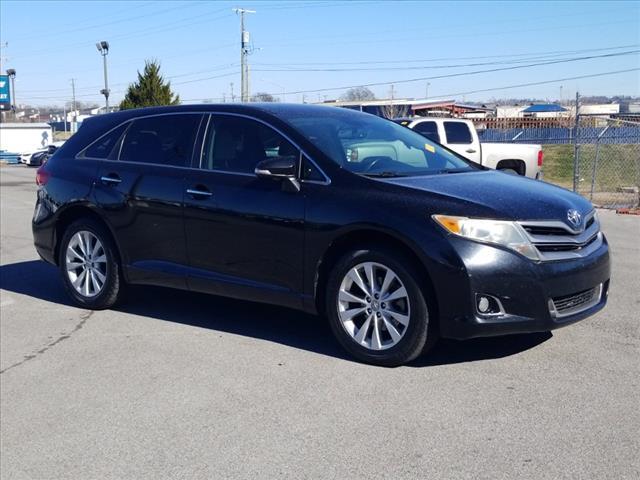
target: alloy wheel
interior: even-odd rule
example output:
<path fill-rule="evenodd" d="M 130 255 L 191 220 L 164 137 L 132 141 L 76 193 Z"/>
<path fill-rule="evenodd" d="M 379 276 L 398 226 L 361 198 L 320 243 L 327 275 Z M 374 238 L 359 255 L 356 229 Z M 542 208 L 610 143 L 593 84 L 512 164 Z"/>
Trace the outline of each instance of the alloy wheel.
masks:
<path fill-rule="evenodd" d="M 410 303 L 409 296 L 405 287 L 396 273 L 388 267 L 379 263 L 367 262 L 352 267 L 345 275 L 339 289 L 337 305 L 339 318 L 344 329 L 356 343 L 368 349 L 376 351 L 383 350 L 393 347 L 402 339 L 408 328 L 410 317 Z"/>
<path fill-rule="evenodd" d="M 66 266 L 67 274 L 71 284 L 79 294 L 85 297 L 94 297 L 102 291 L 107 277 L 107 259 L 105 249 L 97 236 L 91 232 L 84 230 L 75 233 L 71 238 L 67 246 L 66 255 Z"/>

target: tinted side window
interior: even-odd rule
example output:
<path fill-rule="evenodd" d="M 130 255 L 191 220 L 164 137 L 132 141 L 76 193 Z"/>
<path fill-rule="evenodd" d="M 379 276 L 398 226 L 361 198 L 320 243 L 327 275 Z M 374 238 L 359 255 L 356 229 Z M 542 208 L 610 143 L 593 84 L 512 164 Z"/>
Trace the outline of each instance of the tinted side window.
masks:
<path fill-rule="evenodd" d="M 261 123 L 250 119 L 221 115 L 213 116 L 208 129 L 201 161 L 201 168 L 239 173 L 254 173 L 257 163 L 269 157 L 292 157 L 297 161 L 299 154 L 298 149 L 289 142 L 276 131 Z"/>
<path fill-rule="evenodd" d="M 440 137 L 438 131 L 436 122 L 422 122 L 417 124 L 413 129 L 427 138 L 436 142 L 440 143 Z"/>
<path fill-rule="evenodd" d="M 464 123 L 460 122 L 450 122 L 444 121 L 444 127 L 447 139 L 447 143 L 454 144 L 472 144 L 472 136 L 468 126 Z"/>
<path fill-rule="evenodd" d="M 303 157 L 301 177 L 303 180 L 325 182 L 326 180 L 323 175 L 314 164 L 305 157 Z"/>
<path fill-rule="evenodd" d="M 118 151 L 115 147 L 120 144 L 120 140 L 122 135 L 126 130 L 130 123 L 125 123 L 104 135 L 88 147 L 84 152 L 82 156 L 90 158 L 105 159 L 116 159 Z"/>
<path fill-rule="evenodd" d="M 137 119 L 133 123 L 127 132 L 122 145 L 120 156 L 120 160 L 133 162 L 158 164 L 176 166 L 186 166 L 190 165 L 194 142 L 201 116 L 197 114 L 178 114 L 174 115 L 163 115 Z"/>

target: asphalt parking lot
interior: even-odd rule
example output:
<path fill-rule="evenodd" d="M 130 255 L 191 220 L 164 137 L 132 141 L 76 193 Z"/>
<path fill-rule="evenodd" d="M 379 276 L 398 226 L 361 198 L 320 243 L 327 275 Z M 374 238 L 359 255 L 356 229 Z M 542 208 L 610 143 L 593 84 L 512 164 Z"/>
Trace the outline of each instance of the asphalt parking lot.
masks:
<path fill-rule="evenodd" d="M 547 334 L 440 343 L 431 355 L 402 368 L 386 369 L 359 364 L 344 356 L 323 320 L 285 309 L 155 288 L 132 288 L 127 303 L 114 311 L 91 312 L 71 307 L 54 268 L 39 260 L 32 244 L 30 225 L 35 195 L 34 170 L 23 166 L 0 167 L 1 212 L 0 277 L 0 475 L 2 479 L 298 478 L 423 478 L 640 479 L 640 218 L 601 211 L 600 216 L 613 250 L 613 275 L 610 302 L 605 311 L 576 325 Z"/>

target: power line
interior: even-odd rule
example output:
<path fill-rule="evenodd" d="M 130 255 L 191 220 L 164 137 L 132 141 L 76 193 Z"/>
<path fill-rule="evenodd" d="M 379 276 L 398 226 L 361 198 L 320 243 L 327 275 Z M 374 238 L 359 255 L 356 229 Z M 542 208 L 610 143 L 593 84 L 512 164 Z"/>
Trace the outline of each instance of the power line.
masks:
<path fill-rule="evenodd" d="M 400 84 L 422 81 L 478 74 L 527 68 L 586 60 L 601 58 L 613 57 L 638 53 L 640 50 L 633 50 L 633 51 L 578 57 L 570 59 L 557 60 L 514 66 L 455 73 L 443 75 L 422 77 L 409 79 L 385 81 L 383 82 L 376 82 L 354 85 L 324 88 L 320 89 L 302 90 L 284 93 L 293 95 L 307 93 L 313 93 L 346 89 L 360 86 L 363 87 L 370 87 L 374 86 L 387 85 L 391 83 Z"/>
<path fill-rule="evenodd" d="M 380 30 L 345 33 L 341 34 L 335 32 L 330 34 L 322 35 L 316 35 L 304 37 L 296 37 L 296 40 L 320 40 L 326 38 L 332 39 L 341 38 L 361 38 L 365 36 L 374 36 L 379 38 L 383 34 L 389 33 L 393 34 L 394 38 L 397 36 L 399 29 L 395 28 L 393 29 Z M 593 15 L 593 11 L 581 11 L 562 14 L 558 14 L 543 16 L 529 17 L 529 19 L 538 22 L 545 19 L 556 19 L 564 17 L 569 17 L 573 18 L 584 15 Z M 492 21 L 492 25 L 520 23 L 523 21 L 522 17 Z M 429 31 L 443 30 L 447 31 L 451 31 L 451 24 L 446 24 L 438 26 L 429 26 Z M 417 31 L 422 32 L 426 29 L 423 24 L 422 26 L 409 28 L 403 27 L 401 32 L 406 32 Z M 606 11 L 607 14 L 628 12 L 628 7 L 616 9 L 610 9 Z M 464 29 L 470 26 L 474 27 L 478 25 L 478 21 L 470 24 L 456 24 L 456 28 L 460 29 Z M 457 34 L 451 36 L 460 36 Z"/>
<path fill-rule="evenodd" d="M 357 65 L 380 64 L 395 64 L 418 63 L 437 61 L 476 60 L 497 58 L 543 56 L 546 57 L 560 56 L 570 54 L 577 54 L 591 52 L 614 50 L 638 47 L 640 44 L 631 44 L 612 47 L 595 48 L 591 49 L 570 50 L 547 52 L 536 52 L 480 56 L 452 57 L 442 57 L 422 59 L 388 60 L 329 62 L 312 62 L 260 63 L 255 65 L 276 66 L 294 66 L 337 65 Z"/>
<path fill-rule="evenodd" d="M 110 41 L 132 38 L 149 35 L 156 33 L 163 33 L 167 31 L 179 29 L 206 22 L 208 23 L 219 20 L 231 17 L 231 14 L 219 16 L 212 19 L 203 19 L 203 17 L 219 13 L 222 9 L 210 13 L 193 16 L 163 24 L 144 29 L 136 32 L 116 35 L 109 35 Z M 93 44 L 93 42 L 77 42 L 63 45 L 56 48 L 58 52 L 67 50 L 71 50 L 80 47 L 85 47 Z M 20 55 L 21 58 L 25 58 L 42 55 L 42 51 L 36 52 L 35 51 Z M 195 19 L 198 20 L 184 24 L 179 23 Z"/>
<path fill-rule="evenodd" d="M 548 84 L 573 80 L 578 80 L 582 79 L 599 77 L 640 71 L 640 68 L 629 69 L 589 74 L 580 76 L 568 77 L 558 79 L 543 81 L 525 83 L 491 88 L 471 90 L 464 92 L 448 93 L 438 97 L 452 97 L 492 91 L 502 90 L 525 87 Z"/>
<path fill-rule="evenodd" d="M 195 75 L 234 68 L 239 65 L 236 63 L 232 63 L 218 66 L 211 69 L 203 70 L 175 75 L 163 76 L 164 79 L 170 80 L 175 78 L 179 78 L 187 76 Z M 27 94 L 32 93 L 38 94 L 43 93 L 54 92 L 67 91 L 67 88 L 62 88 L 58 89 L 29 90 L 22 92 Z M 97 88 L 101 88 L 101 85 L 94 85 L 77 88 L 77 90 L 93 90 Z M 133 82 L 121 82 L 112 84 L 112 86 L 116 86 L 127 85 Z"/>
<path fill-rule="evenodd" d="M 511 85 L 482 89 L 470 90 L 461 92 L 449 93 L 437 96 L 439 98 L 452 97 L 502 90 L 540 85 L 576 80 L 599 77 L 640 71 L 640 67 L 631 69 L 603 72 L 578 76 L 561 78 L 557 79 Z M 204 100 L 218 100 L 222 98 L 211 98 L 207 99 L 192 99 L 182 100 L 185 102 L 198 102 Z M 286 92 L 283 94 L 291 94 L 292 92 Z"/>
<path fill-rule="evenodd" d="M 397 38 L 397 35 L 391 38 L 378 38 L 374 40 L 349 41 L 349 45 L 362 44 L 370 45 L 372 44 L 383 43 L 387 44 L 392 43 L 406 43 L 421 41 L 439 39 L 472 37 L 509 35 L 544 31 L 563 30 L 575 28 L 587 29 L 591 27 L 596 28 L 600 28 L 604 26 L 632 23 L 637 24 L 637 19 L 608 22 L 603 22 L 591 24 L 565 25 L 549 27 L 542 27 L 527 29 L 492 31 L 485 31 L 465 34 L 461 33 L 446 35 L 426 36 L 422 36 L 418 38 L 412 37 Z M 304 37 L 285 43 L 269 43 L 262 45 L 266 48 L 271 47 L 297 47 L 307 45 L 311 43 L 316 43 L 319 39 L 310 38 L 311 42 L 301 42 L 306 39 Z M 344 45 L 344 41 L 323 44 L 326 46 L 337 45 Z"/>
<path fill-rule="evenodd" d="M 261 69 L 258 71 L 267 72 L 345 72 L 368 71 L 395 71 L 441 69 L 494 65 L 502 65 L 521 64 L 529 62 L 533 60 L 547 60 L 556 56 L 550 57 L 542 57 L 514 60 L 460 64 L 420 66 L 396 67 L 361 67 L 347 68 L 343 67 L 339 68 L 291 68 L 269 69 Z M 568 61 L 573 61 L 573 57 L 563 59 L 559 59 L 558 62 L 565 60 Z M 619 54 L 611 54 L 611 56 L 624 55 L 628 53 L 621 53 Z"/>

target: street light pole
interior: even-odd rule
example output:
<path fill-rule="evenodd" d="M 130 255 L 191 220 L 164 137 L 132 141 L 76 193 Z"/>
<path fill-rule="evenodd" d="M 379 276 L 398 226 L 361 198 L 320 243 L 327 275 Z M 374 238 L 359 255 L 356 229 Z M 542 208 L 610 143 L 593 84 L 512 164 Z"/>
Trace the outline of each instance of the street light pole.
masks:
<path fill-rule="evenodd" d="M 109 43 L 106 41 L 101 41 L 95 44 L 103 58 L 104 78 L 104 82 L 105 88 L 99 92 L 105 96 L 105 101 L 106 113 L 109 113 L 109 97 L 110 91 L 108 87 L 107 61 L 106 57 L 109 51 Z"/>
<path fill-rule="evenodd" d="M 6 72 L 10 79 L 11 87 L 11 101 L 12 109 L 15 116 L 15 114 L 17 107 L 15 89 L 15 84 L 16 70 L 14 69 L 7 69 Z"/>

